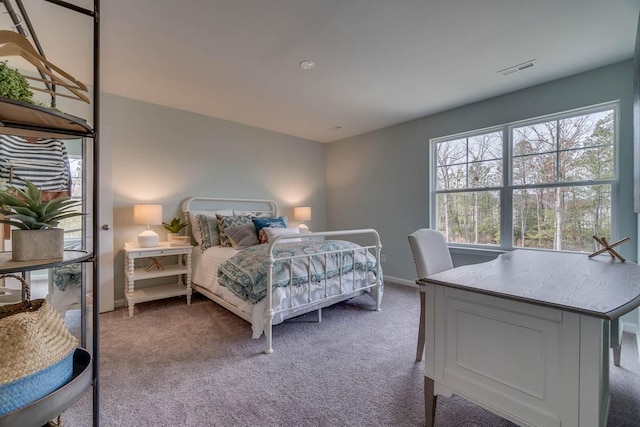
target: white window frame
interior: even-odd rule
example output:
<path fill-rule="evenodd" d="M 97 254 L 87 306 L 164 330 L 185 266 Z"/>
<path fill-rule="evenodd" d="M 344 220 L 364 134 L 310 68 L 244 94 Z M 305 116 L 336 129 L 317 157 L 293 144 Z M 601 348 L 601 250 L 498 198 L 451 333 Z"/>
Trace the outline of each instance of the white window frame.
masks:
<path fill-rule="evenodd" d="M 619 203 L 619 139 L 620 101 L 618 100 L 567 111 L 476 130 L 429 139 L 429 163 L 430 167 L 429 180 L 429 222 L 431 228 L 437 229 L 437 197 L 439 193 L 436 188 L 437 170 L 437 155 L 436 148 L 438 143 L 463 138 L 469 138 L 488 133 L 503 132 L 503 185 L 499 187 L 470 188 L 462 190 L 452 190 L 448 193 L 471 192 L 475 190 L 491 190 L 500 192 L 500 245 L 468 244 L 447 242 L 454 252 L 467 253 L 491 253 L 508 251 L 522 248 L 513 246 L 513 192 L 518 189 L 543 187 L 548 188 L 574 186 L 585 186 L 601 184 L 611 184 L 611 239 L 618 239 L 617 216 L 617 207 Z M 613 110 L 613 125 L 614 129 L 613 148 L 613 179 L 583 181 L 557 182 L 540 185 L 514 185 L 512 181 L 512 130 L 516 128 L 551 121 L 560 120 L 576 116 L 606 111 Z M 524 248 L 528 250 L 548 250 L 536 248 Z"/>

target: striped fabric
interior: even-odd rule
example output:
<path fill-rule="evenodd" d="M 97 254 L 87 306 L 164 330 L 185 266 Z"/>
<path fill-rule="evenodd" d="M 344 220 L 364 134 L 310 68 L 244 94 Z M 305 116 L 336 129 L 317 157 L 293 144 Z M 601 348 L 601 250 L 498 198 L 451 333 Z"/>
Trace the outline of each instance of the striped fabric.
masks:
<path fill-rule="evenodd" d="M 19 188 L 26 188 L 25 180 L 30 180 L 39 188 L 44 191 L 70 191 L 70 171 L 68 155 L 64 143 L 57 139 L 41 139 L 34 142 L 30 142 L 20 137 L 5 135 L 0 135 L 0 177 L 7 183 Z"/>

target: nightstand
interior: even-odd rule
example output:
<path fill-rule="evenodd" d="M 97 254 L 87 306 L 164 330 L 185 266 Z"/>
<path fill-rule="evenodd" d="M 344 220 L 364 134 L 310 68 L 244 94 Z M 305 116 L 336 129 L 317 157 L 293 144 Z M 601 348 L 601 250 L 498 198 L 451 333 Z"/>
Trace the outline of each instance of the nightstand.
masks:
<path fill-rule="evenodd" d="M 129 316 L 133 317 L 134 305 L 138 303 L 185 295 L 187 300 L 187 305 L 190 305 L 192 292 L 191 283 L 191 258 L 193 246 L 189 245 L 170 246 L 168 242 L 160 242 L 157 247 L 147 248 L 140 248 L 137 243 L 129 243 L 124 245 L 125 297 L 129 312 Z M 141 280 L 172 276 L 177 276 L 177 282 L 172 284 L 145 287 L 141 289 L 135 289 L 135 282 Z M 135 268 L 135 260 L 140 258 L 149 258 L 149 267 Z M 162 259 L 169 256 L 177 256 L 178 260 L 177 264 L 163 265 Z"/>

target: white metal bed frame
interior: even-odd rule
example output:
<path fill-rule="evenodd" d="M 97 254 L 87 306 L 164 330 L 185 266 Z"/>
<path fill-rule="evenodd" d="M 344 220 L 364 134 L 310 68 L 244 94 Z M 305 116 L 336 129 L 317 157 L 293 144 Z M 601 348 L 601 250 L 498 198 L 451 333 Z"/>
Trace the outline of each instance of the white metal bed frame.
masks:
<path fill-rule="evenodd" d="M 361 294 L 368 289 L 373 293 L 377 311 L 381 310 L 382 284 L 382 276 L 380 258 L 382 246 L 378 232 L 373 229 L 348 230 L 306 233 L 302 235 L 298 234 L 277 235 L 273 241 L 269 243 L 267 265 L 268 265 L 267 298 L 268 303 L 266 307 L 264 331 L 266 342 L 265 354 L 273 353 L 272 340 L 273 317 L 280 312 L 285 319 L 318 310 L 318 321 L 321 322 L 321 309 Z M 329 254 L 345 252 L 351 252 L 354 256 L 357 251 L 372 251 L 376 261 L 376 279 L 374 283 L 356 287 L 354 282 L 350 290 L 343 287 L 341 275 L 338 295 L 328 295 L 327 279 L 324 279 L 324 296 L 320 299 L 312 299 L 310 282 L 301 286 L 306 286 L 307 302 L 283 309 L 274 309 L 272 298 L 273 292 L 272 279 L 273 265 L 276 260 L 273 255 L 273 249 L 284 240 L 291 238 L 323 239 L 328 238 L 345 238 L 349 236 L 359 236 L 369 242 L 355 249 L 336 250 L 276 259 L 282 262 L 291 262 L 297 258 L 306 258 L 308 268 L 312 257 L 322 256 L 326 258 Z M 240 206 L 244 204 L 266 206 L 268 209 L 247 209 L 235 210 L 234 213 L 251 212 L 266 214 L 276 217 L 279 213 L 277 203 L 272 200 L 206 197 L 191 197 L 183 202 L 182 207 L 187 222 L 191 211 L 214 210 L 223 208 L 192 208 L 197 204 L 218 204 L 227 203 Z M 252 323 L 251 314 L 228 302 L 207 289 L 192 282 L 192 288 L 248 322 Z M 351 271 L 355 279 L 355 268 Z M 311 275 L 311 269 L 307 268 L 308 274 Z M 191 236 L 191 225 L 188 229 Z"/>

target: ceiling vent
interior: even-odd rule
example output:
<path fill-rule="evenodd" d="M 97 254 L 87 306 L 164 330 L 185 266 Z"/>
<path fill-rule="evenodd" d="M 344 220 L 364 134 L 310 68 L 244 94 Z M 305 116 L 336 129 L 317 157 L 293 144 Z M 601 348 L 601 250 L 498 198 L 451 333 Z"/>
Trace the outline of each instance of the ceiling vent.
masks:
<path fill-rule="evenodd" d="M 497 73 L 503 76 L 505 76 L 533 67 L 535 64 L 536 59 L 533 59 L 511 67 L 498 71 Z"/>

